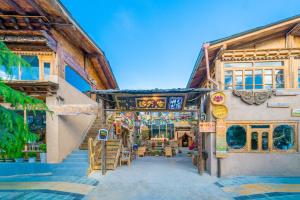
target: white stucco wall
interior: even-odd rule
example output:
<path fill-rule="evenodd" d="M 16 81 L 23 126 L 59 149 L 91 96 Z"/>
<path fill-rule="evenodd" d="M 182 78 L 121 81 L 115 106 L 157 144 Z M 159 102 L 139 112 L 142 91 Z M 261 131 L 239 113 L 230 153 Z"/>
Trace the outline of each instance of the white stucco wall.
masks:
<path fill-rule="evenodd" d="M 58 116 L 54 113 L 53 115 L 47 114 L 46 136 L 47 148 L 47 163 L 55 163 L 60 162 L 69 154 L 75 149 L 79 147 L 86 133 L 93 122 L 96 116 L 94 115 L 84 115 L 84 114 L 69 116 Z M 88 104 L 97 105 L 97 103 L 79 91 L 64 80 L 59 78 L 58 80 L 59 86 L 59 90 L 57 91 L 57 95 L 53 96 L 47 97 L 46 102 L 48 106 L 61 104 L 65 105 L 70 104 Z M 57 99 L 60 97 L 63 101 Z"/>
<path fill-rule="evenodd" d="M 294 153 L 273 152 L 271 153 L 228 153 L 228 157 L 221 160 L 221 168 L 222 176 L 245 175 L 255 175 L 278 176 L 300 176 L 300 161 L 299 146 L 297 147 L 298 152 Z M 234 96 L 231 91 L 225 91 L 226 97 L 226 102 L 229 112 L 228 116 L 225 120 L 230 121 L 240 121 L 290 121 L 297 122 L 298 126 L 298 134 L 299 132 L 299 125 L 300 117 L 291 117 L 291 112 L 292 108 L 300 108 L 300 95 L 294 96 L 272 96 L 266 103 L 259 105 L 249 105 L 244 102 L 238 97 Z M 290 104 L 289 108 L 267 108 L 267 102 L 284 102 Z M 296 89 L 284 91 L 300 91 Z M 214 148 L 210 150 L 215 152 L 215 145 Z M 299 135 L 297 139 L 299 144 Z"/>

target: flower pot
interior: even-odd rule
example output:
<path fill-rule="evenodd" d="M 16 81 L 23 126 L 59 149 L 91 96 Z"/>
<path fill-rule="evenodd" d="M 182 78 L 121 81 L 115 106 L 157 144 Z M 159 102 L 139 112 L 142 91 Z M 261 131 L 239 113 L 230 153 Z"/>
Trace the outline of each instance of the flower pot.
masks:
<path fill-rule="evenodd" d="M 47 153 L 40 153 L 40 162 L 42 163 L 46 163 L 47 161 Z"/>
<path fill-rule="evenodd" d="M 29 163 L 35 163 L 36 162 L 36 158 L 34 157 L 30 157 L 28 160 Z"/>
<path fill-rule="evenodd" d="M 21 163 L 24 162 L 24 158 L 15 158 L 15 162 L 17 163 Z"/>

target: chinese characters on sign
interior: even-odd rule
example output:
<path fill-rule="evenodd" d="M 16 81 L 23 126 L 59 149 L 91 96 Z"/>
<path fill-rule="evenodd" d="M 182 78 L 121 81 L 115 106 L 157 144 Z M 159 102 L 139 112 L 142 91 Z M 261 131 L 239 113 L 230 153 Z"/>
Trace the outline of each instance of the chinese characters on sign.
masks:
<path fill-rule="evenodd" d="M 210 133 L 214 133 L 216 131 L 215 122 L 200 122 L 199 124 L 199 128 L 200 132 L 206 133 L 204 132 Z"/>
<path fill-rule="evenodd" d="M 117 103 L 120 110 L 167 110 L 178 111 L 183 109 L 184 105 L 184 100 L 185 96 L 140 96 L 136 97 L 117 97 Z"/>
<path fill-rule="evenodd" d="M 212 94 L 211 99 L 211 103 L 215 105 L 221 105 L 225 103 L 225 94 L 221 92 L 217 92 L 217 93 Z"/>
<path fill-rule="evenodd" d="M 150 110 L 154 109 L 163 110 L 161 109 L 166 109 L 166 98 L 164 97 L 143 97 L 141 98 L 136 98 L 137 109 L 150 109 Z"/>
<path fill-rule="evenodd" d="M 227 156 L 227 150 L 226 133 L 226 122 L 222 119 L 217 119 L 216 122 L 216 157 L 219 158 L 223 158 Z"/>
<path fill-rule="evenodd" d="M 169 102 L 168 106 L 169 104 L 168 109 L 171 110 L 181 110 L 183 105 L 183 102 L 184 98 L 182 97 L 169 97 Z"/>

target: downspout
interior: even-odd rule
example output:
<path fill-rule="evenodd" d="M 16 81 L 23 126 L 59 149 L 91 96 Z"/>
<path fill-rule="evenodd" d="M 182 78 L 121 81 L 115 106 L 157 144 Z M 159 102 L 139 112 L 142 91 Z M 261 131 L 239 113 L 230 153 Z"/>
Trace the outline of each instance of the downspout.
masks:
<path fill-rule="evenodd" d="M 205 54 L 206 68 L 206 74 L 207 80 L 215 85 L 217 90 L 219 89 L 219 85 L 216 81 L 211 78 L 210 73 L 210 68 L 209 64 L 208 51 L 209 43 L 204 43 L 203 46 Z"/>

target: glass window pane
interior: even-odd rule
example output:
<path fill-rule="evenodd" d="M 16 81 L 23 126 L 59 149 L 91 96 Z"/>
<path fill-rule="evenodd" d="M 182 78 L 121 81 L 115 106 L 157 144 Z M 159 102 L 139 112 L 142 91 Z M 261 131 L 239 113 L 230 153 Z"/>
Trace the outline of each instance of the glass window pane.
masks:
<path fill-rule="evenodd" d="M 19 78 L 19 70 L 17 66 L 16 67 L 12 67 L 8 69 L 8 68 L 4 66 L 0 66 L 0 77 L 4 80 L 18 80 Z"/>
<path fill-rule="evenodd" d="M 292 126 L 288 125 L 280 125 L 276 127 L 273 132 L 273 147 L 282 150 L 287 150 L 293 147 L 294 145 L 295 140 L 294 135 L 294 129 Z"/>
<path fill-rule="evenodd" d="M 224 66 L 225 68 L 236 67 L 252 67 L 253 65 L 253 63 L 245 62 L 240 62 L 238 63 L 225 63 Z"/>
<path fill-rule="evenodd" d="M 276 87 L 277 88 L 284 88 L 284 75 L 283 70 L 276 70 L 275 73 Z"/>
<path fill-rule="evenodd" d="M 65 77 L 66 81 L 70 83 L 73 86 L 79 90 L 83 92 L 90 90 L 91 88 L 88 82 L 83 78 L 74 70 L 69 66 L 66 66 L 65 71 Z"/>
<path fill-rule="evenodd" d="M 251 150 L 257 150 L 258 148 L 258 133 L 256 132 L 252 132 L 251 135 Z"/>
<path fill-rule="evenodd" d="M 36 56 L 22 56 L 23 59 L 28 62 L 30 66 L 29 67 L 25 66 L 21 66 L 21 80 L 39 80 L 39 64 L 38 57 Z"/>
<path fill-rule="evenodd" d="M 242 76 L 235 76 L 235 84 L 238 85 L 242 85 L 243 81 Z"/>
<path fill-rule="evenodd" d="M 269 147 L 268 142 L 268 134 L 269 136 L 268 132 L 263 132 L 262 135 L 262 150 L 268 150 Z"/>
<path fill-rule="evenodd" d="M 262 89 L 263 79 L 262 74 L 262 70 L 255 70 L 255 89 Z"/>
<path fill-rule="evenodd" d="M 244 147 L 246 143 L 246 132 L 244 127 L 238 125 L 234 125 L 230 127 L 229 127 L 226 134 L 226 138 L 228 146 L 233 149 L 240 149 Z"/>
<path fill-rule="evenodd" d="M 225 75 L 232 75 L 233 73 L 233 71 L 225 71 Z"/>
<path fill-rule="evenodd" d="M 49 79 L 50 73 L 50 63 L 45 62 L 44 65 L 44 79 L 47 80 Z"/>
<path fill-rule="evenodd" d="M 256 62 L 254 63 L 254 67 L 259 67 L 263 66 L 261 67 L 274 66 L 284 66 L 284 63 L 281 61 L 270 61 L 268 62 Z"/>

